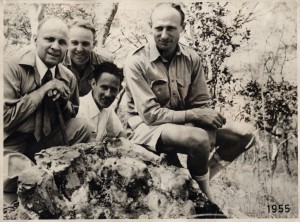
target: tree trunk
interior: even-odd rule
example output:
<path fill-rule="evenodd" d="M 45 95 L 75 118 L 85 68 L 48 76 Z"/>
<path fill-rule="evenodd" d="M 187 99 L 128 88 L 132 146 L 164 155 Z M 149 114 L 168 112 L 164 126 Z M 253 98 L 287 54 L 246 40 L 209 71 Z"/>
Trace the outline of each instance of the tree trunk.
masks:
<path fill-rule="evenodd" d="M 31 44 L 34 44 L 34 37 L 37 33 L 38 23 L 44 19 L 44 14 L 45 4 L 29 4 L 28 7 L 30 21 L 31 27 Z"/>
<path fill-rule="evenodd" d="M 118 9 L 119 3 L 113 3 L 113 7 L 111 11 L 110 15 L 106 21 L 106 22 L 104 26 L 104 30 L 102 38 L 102 43 L 101 41 L 102 46 L 104 46 L 107 38 L 109 35 L 110 29 L 113 21 Z"/>

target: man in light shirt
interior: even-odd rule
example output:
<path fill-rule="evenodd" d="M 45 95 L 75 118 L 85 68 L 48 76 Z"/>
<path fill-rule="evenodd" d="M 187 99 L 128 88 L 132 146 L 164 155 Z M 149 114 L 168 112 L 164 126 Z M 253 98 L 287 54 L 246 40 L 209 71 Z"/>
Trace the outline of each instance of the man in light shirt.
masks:
<path fill-rule="evenodd" d="M 121 88 L 121 84 L 123 80 L 123 76 L 121 72 L 118 67 L 114 64 L 110 62 L 105 62 L 96 67 L 93 73 L 93 77 L 91 81 L 92 90 L 86 95 L 80 98 L 80 104 L 79 111 L 77 117 L 85 118 L 93 130 L 92 131 L 94 134 L 94 139 L 97 141 L 102 141 L 106 136 L 113 137 L 125 137 L 126 134 L 120 121 L 118 117 L 113 109 L 110 105 L 112 104 L 115 99 Z"/>

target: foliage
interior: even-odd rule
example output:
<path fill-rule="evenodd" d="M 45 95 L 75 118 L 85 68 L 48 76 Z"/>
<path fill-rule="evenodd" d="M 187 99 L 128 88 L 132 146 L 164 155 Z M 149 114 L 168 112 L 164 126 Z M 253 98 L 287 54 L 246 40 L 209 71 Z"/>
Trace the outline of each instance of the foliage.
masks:
<path fill-rule="evenodd" d="M 31 34 L 30 20 L 27 14 L 27 11 L 22 4 L 9 4 L 5 6 L 3 22 L 4 28 L 4 35 L 5 39 L 9 39 L 9 44 L 27 44 L 30 42 Z M 17 11 L 18 13 L 15 12 Z"/>
<path fill-rule="evenodd" d="M 263 92 L 261 85 L 255 80 L 248 82 L 245 89 L 241 90 L 241 94 L 246 96 L 250 100 L 248 104 L 244 107 L 246 113 L 253 117 L 256 121 L 256 126 L 260 129 L 265 130 L 270 133 L 277 136 L 281 136 L 283 132 L 292 131 L 297 134 L 295 127 L 292 123 L 295 121 L 294 117 L 297 113 L 297 87 L 292 85 L 288 81 L 283 81 L 279 83 L 275 82 L 272 78 L 269 78 L 267 82 L 263 86 Z M 278 132 L 282 132 L 279 135 Z"/>
<path fill-rule="evenodd" d="M 228 8 L 228 3 L 223 4 L 218 2 L 204 3 L 201 2 L 191 3 L 187 18 L 187 22 L 190 32 L 188 37 L 190 46 L 196 50 L 206 61 L 206 68 L 208 72 L 211 72 L 211 76 L 208 76 L 211 93 L 213 99 L 220 99 L 222 103 L 224 98 L 223 90 L 221 86 L 232 81 L 232 75 L 224 65 L 225 58 L 227 58 L 240 47 L 243 42 L 247 41 L 250 37 L 250 30 L 249 30 L 243 26 L 253 19 L 253 13 L 244 13 L 243 9 L 246 5 L 245 3 L 234 17 L 232 21 L 228 22 L 228 16 L 230 12 Z"/>

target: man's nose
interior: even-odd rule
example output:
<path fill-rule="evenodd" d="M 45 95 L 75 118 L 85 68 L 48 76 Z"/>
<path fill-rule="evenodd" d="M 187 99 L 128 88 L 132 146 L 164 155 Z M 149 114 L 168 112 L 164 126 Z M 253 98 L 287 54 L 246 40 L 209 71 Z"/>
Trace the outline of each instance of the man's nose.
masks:
<path fill-rule="evenodd" d="M 54 41 L 51 46 L 51 48 L 55 50 L 59 50 L 60 48 L 58 41 Z"/>
<path fill-rule="evenodd" d="M 161 36 L 161 38 L 168 38 L 168 34 L 166 29 L 165 27 L 162 31 Z"/>
<path fill-rule="evenodd" d="M 109 89 L 105 90 L 105 95 L 106 97 L 110 97 L 111 95 L 111 91 L 112 90 Z"/>
<path fill-rule="evenodd" d="M 83 51 L 83 48 L 81 44 L 78 44 L 76 48 L 77 51 Z"/>

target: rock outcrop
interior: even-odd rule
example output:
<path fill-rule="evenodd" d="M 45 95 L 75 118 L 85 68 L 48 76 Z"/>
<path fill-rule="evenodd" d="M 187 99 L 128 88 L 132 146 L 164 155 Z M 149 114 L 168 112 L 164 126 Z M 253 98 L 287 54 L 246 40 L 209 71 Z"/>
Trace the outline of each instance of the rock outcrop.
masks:
<path fill-rule="evenodd" d="M 204 194 L 200 191 L 196 182 L 192 180 L 187 169 L 170 166 L 162 162 L 159 156 L 140 147 L 132 144 L 126 140 L 115 140 L 109 139 L 102 143 L 79 144 L 69 147 L 55 147 L 42 151 L 35 156 L 37 165 L 25 171 L 19 176 L 18 187 L 19 205 L 16 219 L 101 219 L 110 218 L 114 219 L 121 218 L 133 219 L 150 218 L 187 218 L 200 213 L 214 213 L 219 210 L 210 204 Z"/>

